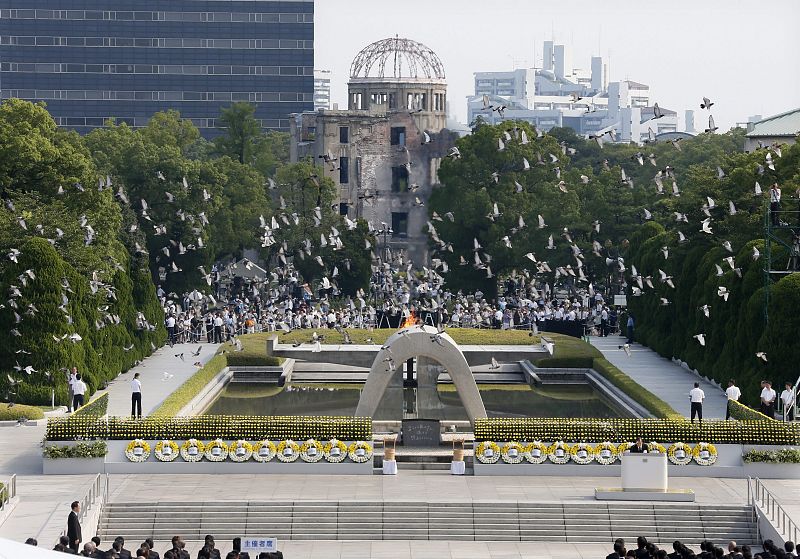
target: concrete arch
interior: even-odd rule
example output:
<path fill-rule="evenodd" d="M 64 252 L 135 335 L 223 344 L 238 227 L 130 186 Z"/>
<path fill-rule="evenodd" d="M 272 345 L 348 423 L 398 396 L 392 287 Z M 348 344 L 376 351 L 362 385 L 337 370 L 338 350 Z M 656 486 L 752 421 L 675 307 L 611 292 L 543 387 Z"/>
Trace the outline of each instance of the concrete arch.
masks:
<path fill-rule="evenodd" d="M 450 375 L 471 422 L 475 419 L 488 417 L 476 383 L 467 361 L 457 344 L 446 333 L 438 334 L 437 329 L 429 326 L 416 326 L 401 330 L 390 336 L 374 360 L 357 406 L 356 415 L 362 417 L 374 417 L 384 393 L 395 375 L 402 375 L 402 365 L 410 358 L 423 357 L 440 364 Z M 388 358 L 395 364 L 395 370 L 391 370 Z"/>

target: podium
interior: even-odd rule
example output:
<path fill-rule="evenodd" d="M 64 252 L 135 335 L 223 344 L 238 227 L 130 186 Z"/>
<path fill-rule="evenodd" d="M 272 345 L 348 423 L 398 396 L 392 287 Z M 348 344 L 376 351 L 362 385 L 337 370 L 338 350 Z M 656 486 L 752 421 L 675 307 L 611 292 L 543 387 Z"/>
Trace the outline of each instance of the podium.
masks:
<path fill-rule="evenodd" d="M 665 453 L 635 453 L 625 452 L 622 457 L 621 483 L 623 491 L 654 492 L 666 492 L 668 488 L 667 457 Z"/>
<path fill-rule="evenodd" d="M 668 485 L 668 469 L 666 453 L 636 453 L 624 452 L 621 457 L 621 488 L 595 488 L 595 498 L 599 500 L 644 501 L 663 501 L 694 502 L 696 496 L 692 490 L 684 489 L 670 489 Z"/>

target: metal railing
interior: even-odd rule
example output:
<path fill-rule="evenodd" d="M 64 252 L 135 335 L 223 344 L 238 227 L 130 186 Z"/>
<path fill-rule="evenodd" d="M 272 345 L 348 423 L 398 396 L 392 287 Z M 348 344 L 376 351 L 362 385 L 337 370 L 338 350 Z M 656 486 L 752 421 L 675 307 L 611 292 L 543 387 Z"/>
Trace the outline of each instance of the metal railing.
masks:
<path fill-rule="evenodd" d="M 787 537 L 784 539 L 797 542 L 800 531 L 800 526 L 792 520 L 774 496 L 763 484 L 759 478 L 751 478 L 749 475 L 747 479 L 748 489 L 748 503 L 755 510 L 756 505 L 768 516 L 770 521 L 780 534 Z"/>
<path fill-rule="evenodd" d="M 0 511 L 4 511 L 12 498 L 16 497 L 16 474 L 12 474 L 8 481 L 3 480 L 3 487 L 0 491 Z"/>
<path fill-rule="evenodd" d="M 108 474 L 97 474 L 92 483 L 88 491 L 80 501 L 80 511 L 78 515 L 78 520 L 82 525 L 88 513 L 100 497 L 101 500 L 101 506 L 107 502 L 109 490 L 109 478 Z M 62 530 L 61 535 L 66 535 L 66 530 Z"/>

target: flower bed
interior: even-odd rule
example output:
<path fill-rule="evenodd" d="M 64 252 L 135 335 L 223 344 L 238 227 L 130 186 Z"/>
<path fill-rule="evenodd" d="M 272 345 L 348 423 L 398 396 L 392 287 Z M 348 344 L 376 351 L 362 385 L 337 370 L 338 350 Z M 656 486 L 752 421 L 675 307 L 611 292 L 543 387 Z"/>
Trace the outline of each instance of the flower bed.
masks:
<path fill-rule="evenodd" d="M 800 463 L 800 450 L 794 449 L 764 450 L 751 449 L 742 456 L 745 463 L 759 463 L 782 464 L 795 464 Z"/>
<path fill-rule="evenodd" d="M 687 420 L 667 419 L 608 419 L 526 418 L 490 418 L 476 420 L 474 429 L 476 441 L 519 441 L 524 440 L 579 441 L 632 440 L 640 436 L 648 441 L 663 442 L 682 441 L 686 443 L 708 442 L 719 444 L 800 445 L 800 426 L 772 420 L 724 421 L 705 421 L 700 425 L 691 423 Z"/>
<path fill-rule="evenodd" d="M 530 443 L 511 441 L 505 443 L 501 446 L 492 441 L 482 441 L 476 448 L 475 459 L 482 464 L 497 464 L 501 456 L 505 464 L 520 464 L 523 456 L 530 464 L 541 464 L 547 461 L 553 464 L 563 465 L 571 461 L 579 465 L 587 465 L 595 462 L 601 465 L 612 465 L 633 443 L 628 442 L 617 444 L 608 441 L 594 445 L 582 442 L 572 444 L 562 441 L 555 441 L 549 446 L 539 441 Z M 672 443 L 668 448 L 658 443 L 653 442 L 648 444 L 649 451 L 667 453 L 671 463 L 678 465 L 684 465 L 694 461 L 697 465 L 710 466 L 716 462 L 717 451 L 714 445 L 702 442 L 697 444 L 694 449 L 684 443 Z M 677 461 L 674 449 L 680 449 L 683 453 L 678 453 L 679 461 Z M 511 449 L 520 450 L 519 455 L 510 453 Z"/>
<path fill-rule="evenodd" d="M 329 416 L 316 417 L 298 416 L 198 416 L 194 417 L 149 417 L 139 420 L 111 416 L 106 420 L 97 417 L 55 418 L 48 420 L 46 435 L 47 441 L 94 440 L 98 439 L 117 440 L 139 439 L 156 440 L 184 440 L 192 438 L 211 440 L 218 438 L 226 440 L 278 440 L 287 439 L 304 441 L 309 439 L 328 440 L 335 438 L 342 440 L 372 440 L 372 423 L 370 418 L 339 417 Z"/>
<path fill-rule="evenodd" d="M 108 451 L 106 442 L 101 441 L 90 443 L 80 443 L 76 445 L 63 446 L 57 445 L 49 445 L 44 447 L 43 452 L 43 456 L 47 459 L 59 459 L 82 458 L 90 459 L 91 458 L 100 458 L 105 457 Z"/>

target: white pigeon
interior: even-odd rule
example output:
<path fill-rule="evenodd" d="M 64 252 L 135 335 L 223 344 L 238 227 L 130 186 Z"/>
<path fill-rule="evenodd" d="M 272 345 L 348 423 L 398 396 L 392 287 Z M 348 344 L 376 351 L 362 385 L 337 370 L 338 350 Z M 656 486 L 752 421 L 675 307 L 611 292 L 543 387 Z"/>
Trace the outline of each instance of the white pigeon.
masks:
<path fill-rule="evenodd" d="M 693 336 L 693 338 L 697 339 L 701 346 L 705 347 L 706 344 L 705 339 L 705 335 L 703 334 L 698 334 Z"/>
<path fill-rule="evenodd" d="M 755 356 L 765 362 L 767 362 L 767 356 L 765 352 L 757 352 Z"/>
<path fill-rule="evenodd" d="M 718 289 L 718 296 L 722 297 L 724 301 L 727 301 L 729 297 L 730 293 L 725 286 L 720 286 Z"/>

